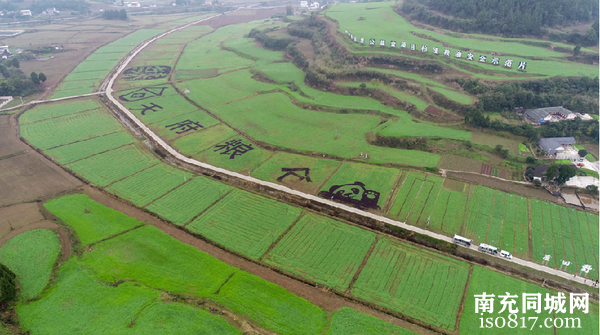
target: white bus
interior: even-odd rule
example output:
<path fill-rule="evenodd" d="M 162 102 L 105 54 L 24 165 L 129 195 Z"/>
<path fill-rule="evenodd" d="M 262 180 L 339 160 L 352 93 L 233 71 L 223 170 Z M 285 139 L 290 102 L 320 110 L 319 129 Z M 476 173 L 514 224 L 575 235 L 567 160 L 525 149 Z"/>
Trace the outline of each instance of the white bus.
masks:
<path fill-rule="evenodd" d="M 469 247 L 471 246 L 471 240 L 455 234 L 453 238 L 453 243 L 464 245 L 464 246 Z"/>
<path fill-rule="evenodd" d="M 479 246 L 478 250 L 482 252 L 485 252 L 494 255 L 498 255 L 498 250 L 496 247 L 482 243 Z"/>

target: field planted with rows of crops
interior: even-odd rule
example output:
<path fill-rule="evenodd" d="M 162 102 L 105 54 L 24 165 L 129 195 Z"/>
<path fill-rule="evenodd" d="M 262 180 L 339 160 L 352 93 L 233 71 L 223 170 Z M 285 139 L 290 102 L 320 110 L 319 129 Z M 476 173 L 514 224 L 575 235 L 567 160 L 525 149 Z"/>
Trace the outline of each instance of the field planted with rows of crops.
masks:
<path fill-rule="evenodd" d="M 173 189 L 182 184 L 187 180 L 192 178 L 192 174 L 172 167 L 165 164 L 158 164 L 110 185 L 106 190 L 117 195 L 122 198 L 130 201 L 136 205 L 142 207 L 148 204 Z"/>
<path fill-rule="evenodd" d="M 115 118 L 106 111 L 101 109 L 94 109 L 86 112 L 73 114 L 37 122 L 24 124 L 20 127 L 22 136 L 33 145 L 43 150 L 94 137 L 121 130 L 122 126 Z M 37 109 L 44 106 L 40 106 L 27 112 L 33 112 Z"/>
<path fill-rule="evenodd" d="M 426 251 L 417 248 L 383 236 L 377 243 L 351 290 L 353 295 L 386 307 L 427 323 L 450 331 L 454 331 L 457 315 L 467 279 L 469 270 L 468 264 Z"/>
<path fill-rule="evenodd" d="M 115 132 L 70 144 L 57 147 L 45 151 L 46 154 L 62 164 L 68 164 L 78 160 L 86 158 L 90 156 L 131 144 L 135 141 L 132 136 L 128 131 L 118 131 L 120 132 Z"/>
<path fill-rule="evenodd" d="M 70 96 L 91 93 L 98 89 L 99 84 L 118 63 L 120 59 L 141 42 L 164 31 L 163 29 L 140 29 L 124 37 L 99 48 L 86 59 L 82 62 L 68 75 L 63 80 L 60 86 L 54 92 L 52 99 Z M 110 58 L 105 55 L 107 55 L 113 54 Z"/>
<path fill-rule="evenodd" d="M 260 258 L 283 232 L 299 217 L 302 212 L 300 208 L 295 207 L 240 190 L 234 190 L 196 219 L 188 224 L 186 228 L 234 251 L 254 259 Z"/>
<path fill-rule="evenodd" d="M 285 270 L 341 291 L 346 290 L 350 282 L 375 239 L 375 234 L 350 225 L 310 213 L 306 213 L 264 258 L 265 262 L 279 267 Z"/>
<path fill-rule="evenodd" d="M 71 114 L 78 113 L 99 108 L 100 106 L 97 102 L 91 99 L 75 99 L 77 100 L 66 101 L 58 103 L 49 104 L 40 106 L 22 115 L 19 119 L 19 124 L 24 124 L 55 118 Z"/>
<path fill-rule="evenodd" d="M 105 186 L 122 179 L 142 170 L 159 163 L 158 159 L 144 149 L 137 147 L 141 144 L 132 144 L 112 150 L 84 159 L 65 165 L 70 169 L 82 177 L 99 186 Z M 120 168 L 115 169 L 116 165 Z"/>
<path fill-rule="evenodd" d="M 205 177 L 196 177 L 166 194 L 149 205 L 146 208 L 177 225 L 184 225 L 228 193 L 232 188 L 225 184 L 210 179 Z"/>

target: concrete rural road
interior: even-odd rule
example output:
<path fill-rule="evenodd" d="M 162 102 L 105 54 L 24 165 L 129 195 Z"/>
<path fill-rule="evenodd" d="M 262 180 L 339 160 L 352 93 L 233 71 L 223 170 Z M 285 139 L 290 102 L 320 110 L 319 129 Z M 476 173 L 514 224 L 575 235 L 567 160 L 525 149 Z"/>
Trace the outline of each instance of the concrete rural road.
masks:
<path fill-rule="evenodd" d="M 151 43 L 167 35 L 204 21 L 223 15 L 219 14 L 186 24 L 163 33 L 143 42 L 139 45 L 130 53 L 126 57 L 118 66 L 110 78 L 106 87 L 106 94 L 107 98 L 132 120 L 136 123 L 136 125 L 146 133 L 147 137 L 151 137 L 155 142 L 174 157 L 182 162 L 227 175 L 231 177 L 248 181 L 268 187 L 313 201 L 376 220 L 421 234 L 430 236 L 437 239 L 448 242 L 452 242 L 452 238 L 429 231 L 378 215 L 341 204 L 291 189 L 281 185 L 261 180 L 217 167 L 186 157 L 171 147 L 165 142 L 124 106 L 113 96 L 113 84 L 117 78 L 135 56 Z M 584 279 L 578 276 L 574 278 L 572 274 L 550 268 L 546 266 L 517 258 L 513 258 L 512 262 L 519 265 L 530 268 L 569 280 L 584 283 Z M 43 101 L 44 102 L 49 102 L 66 100 L 72 98 L 88 96 L 104 93 L 102 92 L 96 92 L 96 93 Z M 477 251 L 477 246 L 473 245 L 469 248 Z M 42 101 L 34 101 L 27 105 L 40 103 Z M 588 279 L 588 283 L 592 283 Z"/>

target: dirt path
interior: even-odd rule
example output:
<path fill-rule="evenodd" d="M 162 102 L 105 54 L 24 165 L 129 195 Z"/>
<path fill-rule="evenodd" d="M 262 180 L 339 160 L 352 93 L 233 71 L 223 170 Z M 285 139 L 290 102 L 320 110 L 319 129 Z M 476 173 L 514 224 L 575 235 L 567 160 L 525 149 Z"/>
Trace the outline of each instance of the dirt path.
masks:
<path fill-rule="evenodd" d="M 20 228 L 13 230 L 6 235 L 0 238 L 0 245 L 2 245 L 12 238 L 24 232 L 36 229 L 50 229 L 55 230 L 60 227 L 55 223 L 50 221 L 42 221 L 40 222 L 34 223 L 20 227 Z"/>

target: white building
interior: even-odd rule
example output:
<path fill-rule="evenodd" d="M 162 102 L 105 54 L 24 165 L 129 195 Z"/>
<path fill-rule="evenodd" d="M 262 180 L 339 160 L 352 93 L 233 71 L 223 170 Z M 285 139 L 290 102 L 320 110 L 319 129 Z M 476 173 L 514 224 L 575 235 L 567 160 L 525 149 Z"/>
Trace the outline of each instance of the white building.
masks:
<path fill-rule="evenodd" d="M 300 1 L 300 7 L 303 8 L 308 8 L 308 1 Z"/>
<path fill-rule="evenodd" d="M 318 9 L 320 8 L 320 4 L 317 2 L 312 2 L 310 8 L 313 9 Z"/>
<path fill-rule="evenodd" d="M 21 16 L 32 16 L 32 14 L 30 10 L 21 10 L 20 13 Z"/>

